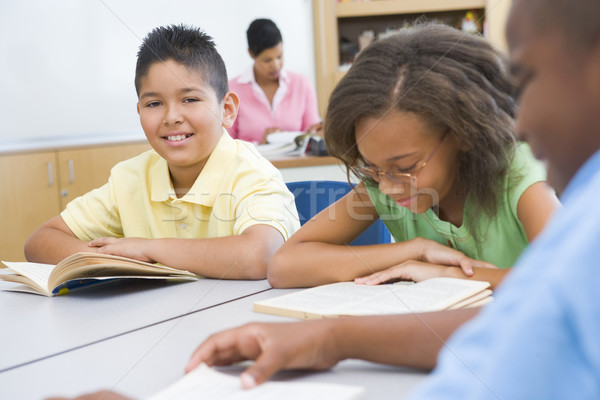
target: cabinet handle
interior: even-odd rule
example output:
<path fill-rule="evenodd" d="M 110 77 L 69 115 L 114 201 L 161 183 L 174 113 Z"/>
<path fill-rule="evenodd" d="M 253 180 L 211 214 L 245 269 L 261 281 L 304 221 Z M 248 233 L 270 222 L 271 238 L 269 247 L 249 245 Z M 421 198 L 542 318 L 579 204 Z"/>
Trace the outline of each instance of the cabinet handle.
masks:
<path fill-rule="evenodd" d="M 51 162 L 46 162 L 47 166 L 48 174 L 48 185 L 49 187 L 53 186 L 54 182 L 53 165 Z"/>
<path fill-rule="evenodd" d="M 74 163 L 72 159 L 67 160 L 67 161 L 69 173 L 69 182 L 70 184 L 74 183 L 75 178 L 74 173 Z"/>

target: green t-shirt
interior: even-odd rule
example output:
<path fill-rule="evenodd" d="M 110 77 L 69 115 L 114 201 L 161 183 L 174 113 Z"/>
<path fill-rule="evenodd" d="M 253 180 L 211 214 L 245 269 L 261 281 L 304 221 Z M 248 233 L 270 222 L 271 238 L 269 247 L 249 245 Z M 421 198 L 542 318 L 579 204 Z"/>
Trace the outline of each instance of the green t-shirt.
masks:
<path fill-rule="evenodd" d="M 464 213 L 462 226 L 457 227 L 450 223 L 439 219 L 431 208 L 422 214 L 412 213 L 407 209 L 396 204 L 391 198 L 379 191 L 378 186 L 366 185 L 369 195 L 379 215 L 396 241 L 400 242 L 418 237 L 429 239 L 454 248 L 475 259 L 487 261 L 501 268 L 510 268 L 528 244 L 528 240 L 517 213 L 518 201 L 525 190 L 534 183 L 547 180 L 544 165 L 535 160 L 527 144 L 520 144 L 516 149 L 514 158 L 499 196 L 498 209 L 495 218 L 490 219 L 483 210 L 477 214 L 477 233 L 480 238 L 476 242 L 468 228 L 469 212 Z M 475 199 L 468 195 L 465 205 L 465 211 L 474 209 Z"/>

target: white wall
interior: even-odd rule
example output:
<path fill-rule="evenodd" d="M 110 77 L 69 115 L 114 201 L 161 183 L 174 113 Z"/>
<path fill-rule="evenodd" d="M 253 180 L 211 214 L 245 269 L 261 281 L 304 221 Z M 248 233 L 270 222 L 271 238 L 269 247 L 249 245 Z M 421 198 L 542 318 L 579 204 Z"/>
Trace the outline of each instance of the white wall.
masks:
<path fill-rule="evenodd" d="M 253 19 L 262 17 L 271 18 L 277 23 L 283 35 L 285 64 L 291 70 L 308 75 L 314 83 L 314 51 L 312 21 L 312 6 L 310 0 L 0 0 L 0 140 L 10 139 L 141 131 L 136 112 L 136 97 L 133 83 L 136 55 L 141 39 L 155 26 L 183 23 L 200 27 L 213 37 L 226 64 L 230 79 L 250 66 L 251 60 L 247 53 L 246 28 Z"/>

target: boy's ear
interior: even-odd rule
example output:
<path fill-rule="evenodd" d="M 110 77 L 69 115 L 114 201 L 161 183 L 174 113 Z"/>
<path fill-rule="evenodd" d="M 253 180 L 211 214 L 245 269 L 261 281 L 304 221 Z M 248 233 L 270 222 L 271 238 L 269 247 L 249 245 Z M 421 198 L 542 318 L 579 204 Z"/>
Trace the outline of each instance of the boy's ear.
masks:
<path fill-rule="evenodd" d="M 248 53 L 252 59 L 255 59 L 255 55 L 254 54 L 251 50 L 252 49 L 248 48 Z"/>
<path fill-rule="evenodd" d="M 226 93 L 223 99 L 222 104 L 223 115 L 222 122 L 222 126 L 226 128 L 232 127 L 237 115 L 239 103 L 239 98 L 235 92 L 229 92 Z"/>
<path fill-rule="evenodd" d="M 140 107 L 139 103 L 140 102 L 136 103 L 137 114 L 139 115 L 140 113 Z"/>

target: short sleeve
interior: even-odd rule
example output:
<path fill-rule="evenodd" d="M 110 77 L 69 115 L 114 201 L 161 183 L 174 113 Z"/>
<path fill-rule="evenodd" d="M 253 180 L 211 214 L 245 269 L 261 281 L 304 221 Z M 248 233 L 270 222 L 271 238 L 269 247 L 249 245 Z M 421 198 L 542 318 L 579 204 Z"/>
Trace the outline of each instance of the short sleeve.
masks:
<path fill-rule="evenodd" d="M 115 196 L 111 179 L 108 183 L 101 187 L 93 190 L 73 200 L 69 203 L 60 215 L 70 229 L 79 240 L 90 241 L 99 237 L 123 237 L 123 230 L 116 205 Z"/>
<path fill-rule="evenodd" d="M 278 175 L 268 179 L 264 171 L 256 170 L 247 172 L 236 182 L 235 197 L 240 200 L 236 201 L 234 213 L 235 219 L 233 228 L 234 234 L 239 234 L 250 226 L 262 224 L 271 226 L 280 232 L 286 241 L 300 226 L 293 194 L 288 190 L 276 169 L 272 168 L 272 173 Z"/>
<path fill-rule="evenodd" d="M 544 165 L 540 161 L 536 160 L 531 152 L 529 145 L 525 143 L 521 143 L 516 148 L 514 157 L 508 177 L 507 182 L 506 192 L 512 213 L 518 220 L 517 209 L 519 201 L 524 192 L 534 183 L 546 181 L 546 170 Z"/>

